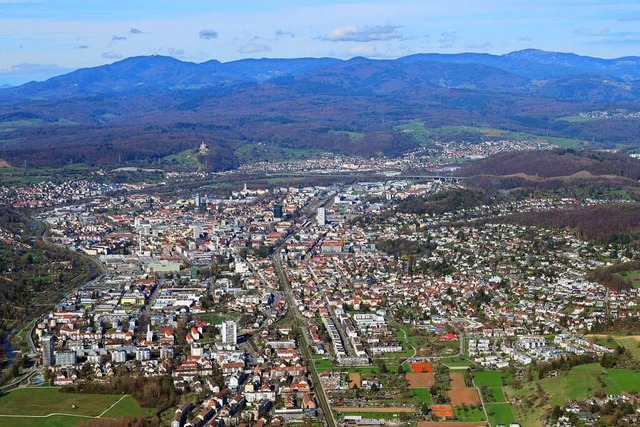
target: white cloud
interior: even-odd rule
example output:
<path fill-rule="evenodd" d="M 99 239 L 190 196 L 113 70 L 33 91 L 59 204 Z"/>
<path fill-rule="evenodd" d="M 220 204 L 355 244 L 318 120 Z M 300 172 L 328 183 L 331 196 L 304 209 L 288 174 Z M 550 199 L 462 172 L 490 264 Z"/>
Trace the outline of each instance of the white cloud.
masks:
<path fill-rule="evenodd" d="M 70 70 L 67 68 L 61 67 L 56 64 L 25 63 L 20 63 L 5 67 L 0 67 L 0 73 L 5 74 L 21 74 L 19 73 L 31 74 L 43 72 L 49 72 L 58 71 L 62 72 Z"/>
<path fill-rule="evenodd" d="M 239 48 L 239 52 L 245 54 L 252 53 L 267 52 L 272 51 L 270 47 L 264 44 L 254 43 L 248 43 Z"/>
<path fill-rule="evenodd" d="M 112 51 L 108 51 L 101 54 L 102 58 L 107 59 L 121 59 L 123 58 L 123 54 L 116 52 Z"/>
<path fill-rule="evenodd" d="M 214 39 L 218 38 L 218 34 L 217 31 L 210 29 L 204 29 L 199 32 L 199 38 L 207 40 Z"/>
<path fill-rule="evenodd" d="M 582 27 L 575 30 L 574 31 L 575 34 L 595 37 L 602 36 L 606 35 L 610 33 L 610 28 L 608 27 L 589 28 L 585 27 Z"/>
<path fill-rule="evenodd" d="M 390 48 L 380 49 L 376 46 L 371 44 L 359 44 L 350 48 L 340 56 L 349 58 L 352 57 L 361 56 L 373 59 L 393 59 L 408 55 L 411 53 L 404 45 L 396 49 Z"/>
<path fill-rule="evenodd" d="M 455 31 L 444 31 L 446 32 L 442 32 L 438 41 L 440 49 L 441 48 L 448 48 L 453 47 L 458 38 L 457 36 L 457 32 Z"/>
<path fill-rule="evenodd" d="M 173 48 L 169 48 L 167 51 L 167 52 L 170 56 L 177 57 L 183 57 L 185 53 L 184 49 Z"/>
<path fill-rule="evenodd" d="M 385 41 L 401 39 L 403 38 L 402 32 L 397 31 L 397 26 L 386 25 L 384 26 L 362 27 L 354 26 L 345 26 L 333 28 L 325 35 L 323 39 L 329 41 L 354 41 L 358 42 Z"/>
<path fill-rule="evenodd" d="M 275 31 L 275 35 L 277 39 L 284 38 L 294 38 L 295 36 L 296 35 L 292 32 L 280 29 L 279 29 Z"/>

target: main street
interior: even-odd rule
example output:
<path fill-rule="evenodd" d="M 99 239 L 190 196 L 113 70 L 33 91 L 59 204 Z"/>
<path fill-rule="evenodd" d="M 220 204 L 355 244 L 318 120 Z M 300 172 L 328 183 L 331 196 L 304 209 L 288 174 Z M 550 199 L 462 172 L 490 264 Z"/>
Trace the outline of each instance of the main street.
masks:
<path fill-rule="evenodd" d="M 307 204 L 303 209 L 292 230 L 281 243 L 274 247 L 272 259 L 281 288 L 289 307 L 289 312 L 295 323 L 296 327 L 300 328 L 302 332 L 299 343 L 305 358 L 309 362 L 308 367 L 311 374 L 314 385 L 314 389 L 326 424 L 330 427 L 336 427 L 337 423 L 325 392 L 323 388 L 316 368 L 313 360 L 309 345 L 306 320 L 301 314 L 296 303 L 290 283 L 283 269 L 280 250 L 289 238 L 300 230 L 302 224 L 312 218 L 317 208 L 321 206 L 326 206 L 331 200 L 334 194 L 330 194 L 327 199 L 318 199 Z"/>

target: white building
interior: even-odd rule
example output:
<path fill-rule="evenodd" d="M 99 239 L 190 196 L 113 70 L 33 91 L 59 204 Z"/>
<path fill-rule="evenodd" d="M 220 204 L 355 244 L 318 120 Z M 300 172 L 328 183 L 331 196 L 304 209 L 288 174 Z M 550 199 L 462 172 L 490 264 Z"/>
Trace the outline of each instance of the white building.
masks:
<path fill-rule="evenodd" d="M 223 344 L 237 345 L 237 322 L 230 320 L 222 323 L 221 332 L 222 330 L 222 340 Z"/>
<path fill-rule="evenodd" d="M 50 335 L 43 335 L 41 339 L 42 349 L 42 362 L 43 366 L 52 366 L 54 363 L 54 337 Z"/>
<path fill-rule="evenodd" d="M 318 225 L 322 226 L 326 225 L 326 211 L 324 207 L 319 207 L 317 211 L 317 217 L 316 217 Z"/>
<path fill-rule="evenodd" d="M 136 360 L 142 361 L 151 359 L 151 349 L 147 347 L 137 347 L 136 350 Z"/>
<path fill-rule="evenodd" d="M 55 356 L 56 364 L 62 366 L 62 367 L 75 365 L 77 362 L 77 353 L 72 350 L 64 350 L 56 353 Z"/>

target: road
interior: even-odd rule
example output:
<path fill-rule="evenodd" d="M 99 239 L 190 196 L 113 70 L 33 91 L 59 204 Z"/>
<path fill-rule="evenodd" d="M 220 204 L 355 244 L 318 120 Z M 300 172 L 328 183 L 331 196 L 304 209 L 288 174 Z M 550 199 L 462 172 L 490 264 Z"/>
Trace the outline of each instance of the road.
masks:
<path fill-rule="evenodd" d="M 296 304 L 291 286 L 282 268 L 281 261 L 277 253 L 271 257 L 284 294 L 295 322 L 298 327 L 302 326 L 302 338 L 300 341 L 300 346 L 303 352 L 305 359 L 309 362 L 309 366 L 316 394 L 325 420 L 329 427 L 336 427 L 337 425 L 327 397 L 323 388 L 309 348 L 308 338 L 308 334 L 304 332 L 307 328 L 306 320 L 302 317 Z"/>

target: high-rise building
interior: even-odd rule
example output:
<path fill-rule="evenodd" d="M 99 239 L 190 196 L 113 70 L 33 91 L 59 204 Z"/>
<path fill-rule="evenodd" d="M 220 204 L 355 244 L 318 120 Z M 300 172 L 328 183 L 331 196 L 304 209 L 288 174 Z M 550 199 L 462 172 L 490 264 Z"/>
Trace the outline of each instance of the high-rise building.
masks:
<path fill-rule="evenodd" d="M 275 218 L 279 219 L 283 217 L 283 205 L 278 203 L 274 205 L 273 212 Z"/>
<path fill-rule="evenodd" d="M 42 351 L 42 362 L 43 366 L 52 366 L 54 363 L 54 337 L 50 335 L 44 335 L 41 337 Z"/>
<path fill-rule="evenodd" d="M 230 321 L 226 321 L 222 323 L 222 340 L 223 344 L 228 344 L 233 345 L 237 344 L 237 323 L 231 320 Z"/>
<path fill-rule="evenodd" d="M 200 239 L 202 230 L 200 226 L 194 225 L 192 229 L 193 235 L 193 240 L 197 240 Z"/>
<path fill-rule="evenodd" d="M 151 329 L 150 325 L 147 325 L 146 340 L 148 342 L 153 342 L 153 332 Z"/>
<path fill-rule="evenodd" d="M 324 207 L 319 207 L 317 211 L 317 217 L 316 217 L 318 225 L 323 226 L 326 224 L 326 211 Z"/>

